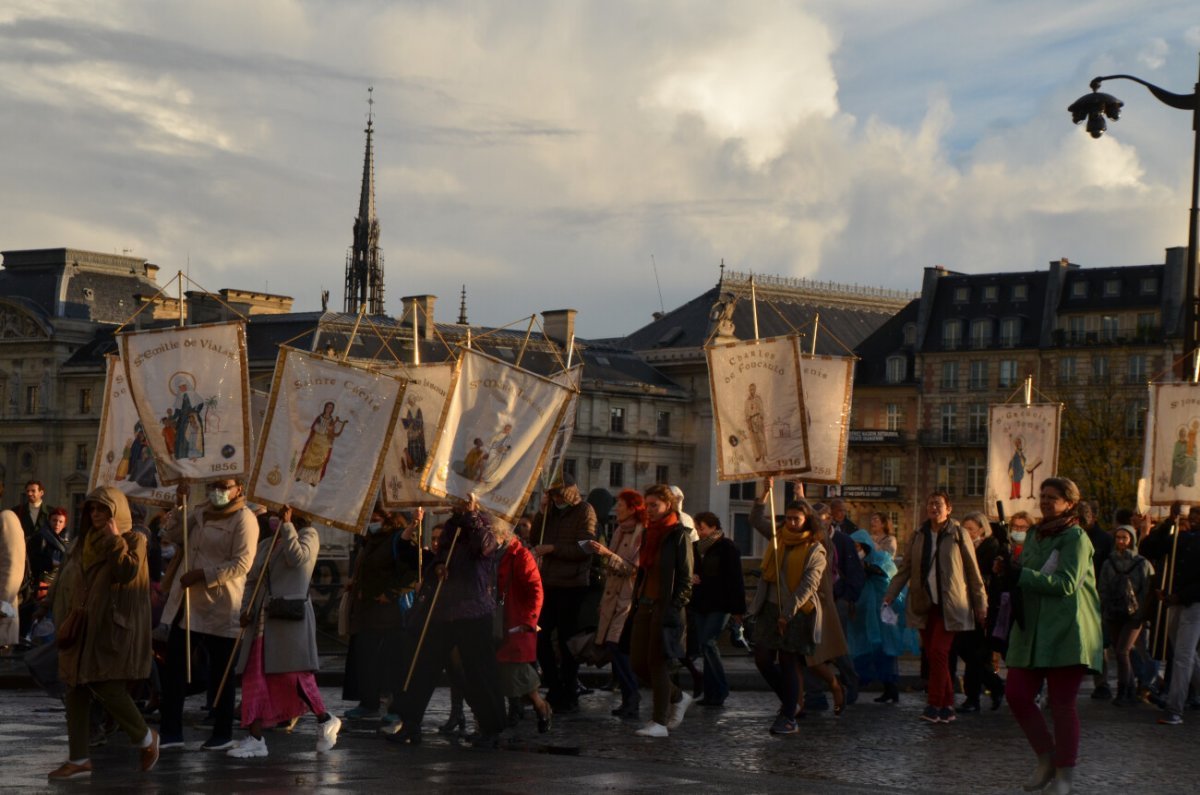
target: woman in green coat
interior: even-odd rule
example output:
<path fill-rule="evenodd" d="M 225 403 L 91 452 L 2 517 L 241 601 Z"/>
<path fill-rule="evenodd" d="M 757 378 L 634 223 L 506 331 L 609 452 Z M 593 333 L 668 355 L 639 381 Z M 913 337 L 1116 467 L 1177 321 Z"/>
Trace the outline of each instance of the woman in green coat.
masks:
<path fill-rule="evenodd" d="M 1093 563 L 1093 548 L 1085 531 L 1080 527 L 1076 510 L 1081 495 L 1074 481 L 1063 478 L 1047 478 L 1041 485 L 1039 501 L 1043 519 L 1028 535 L 1019 559 L 1018 589 L 1023 607 L 1011 631 L 1006 661 L 1009 668 L 1006 693 L 1010 708 L 1039 759 L 1036 769 L 1023 788 L 1051 793 L 1071 793 L 1080 733 L 1076 704 L 1080 685 L 1085 675 L 1101 670 L 1103 647 L 1099 603 Z M 1045 682 L 1055 729 L 1052 735 L 1034 699 Z"/>

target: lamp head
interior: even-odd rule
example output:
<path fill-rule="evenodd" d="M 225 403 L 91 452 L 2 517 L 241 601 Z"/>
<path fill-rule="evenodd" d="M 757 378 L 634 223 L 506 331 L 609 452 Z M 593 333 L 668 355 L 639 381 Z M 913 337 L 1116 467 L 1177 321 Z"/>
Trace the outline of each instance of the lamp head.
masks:
<path fill-rule="evenodd" d="M 1093 91 L 1077 100 L 1068 107 L 1068 111 L 1072 114 L 1073 123 L 1077 124 L 1086 119 L 1086 130 L 1094 138 L 1100 138 L 1107 128 L 1105 117 L 1114 120 L 1118 120 L 1123 102 L 1111 95 L 1097 91 L 1100 83 L 1093 81 L 1092 85 Z"/>

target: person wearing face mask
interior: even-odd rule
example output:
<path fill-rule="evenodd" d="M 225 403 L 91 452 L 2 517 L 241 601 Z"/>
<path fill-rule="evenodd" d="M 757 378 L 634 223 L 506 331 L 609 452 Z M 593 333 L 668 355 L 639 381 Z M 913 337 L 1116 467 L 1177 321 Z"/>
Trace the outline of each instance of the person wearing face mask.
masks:
<path fill-rule="evenodd" d="M 1101 568 L 1098 584 L 1103 619 L 1108 625 L 1108 635 L 1112 641 L 1118 668 L 1117 693 L 1112 703 L 1117 706 L 1136 704 L 1136 688 L 1131 652 L 1137 642 L 1150 611 L 1154 569 L 1148 560 L 1137 553 L 1136 531 L 1131 525 L 1122 523 L 1113 531 L 1114 549 Z"/>
<path fill-rule="evenodd" d="M 351 596 L 349 623 L 350 645 L 346 667 L 354 672 L 344 683 L 343 699 L 359 702 L 343 715 L 350 720 L 378 718 L 389 670 L 400 665 L 404 655 L 404 617 L 398 599 L 414 587 L 418 575 L 416 546 L 398 537 L 403 528 L 391 520 L 382 507 L 376 506 L 362 536 L 352 575 L 345 587 Z M 397 704 L 389 712 L 398 714 Z"/>
<path fill-rule="evenodd" d="M 903 621 L 904 605 L 907 599 L 907 591 L 903 589 L 895 601 L 894 608 L 901 619 L 895 623 L 884 623 L 881 611 L 883 598 L 897 568 L 891 553 L 875 544 L 875 540 L 867 530 L 860 529 L 851 534 L 864 567 L 866 580 L 859 602 L 846 629 L 849 644 L 854 651 L 854 664 L 861 683 L 878 680 L 883 688 L 883 694 L 873 700 L 878 703 L 899 703 L 898 676 L 898 657 L 903 654 L 919 654 L 919 645 L 915 631 L 907 628 Z"/>
<path fill-rule="evenodd" d="M 1019 511 L 1011 515 L 1009 522 L 1009 538 L 1011 545 L 1011 554 L 1014 560 L 1018 558 L 1025 543 L 1028 531 L 1035 523 L 1033 518 L 1027 511 Z"/>
<path fill-rule="evenodd" d="M 167 659 L 162 682 L 161 721 L 162 749 L 184 747 L 183 712 L 187 683 L 185 589 L 190 603 L 190 629 L 192 650 L 201 649 L 207 653 L 210 696 L 214 695 L 231 656 L 240 628 L 240 618 L 246 578 L 254 559 L 259 533 L 257 518 L 246 506 L 241 478 L 225 477 L 207 485 L 208 501 L 188 510 L 187 559 L 189 569 L 183 570 L 184 552 L 174 556 L 167 599 L 161 620 L 169 629 Z M 235 745 L 232 735 L 236 689 L 230 680 L 214 704 L 212 736 L 201 747 L 206 750 L 227 750 Z M 164 534 L 170 542 L 182 546 L 184 539 L 181 511 L 176 509 L 164 524 Z M 189 490 L 185 483 L 178 488 L 177 501 L 181 506 Z"/>

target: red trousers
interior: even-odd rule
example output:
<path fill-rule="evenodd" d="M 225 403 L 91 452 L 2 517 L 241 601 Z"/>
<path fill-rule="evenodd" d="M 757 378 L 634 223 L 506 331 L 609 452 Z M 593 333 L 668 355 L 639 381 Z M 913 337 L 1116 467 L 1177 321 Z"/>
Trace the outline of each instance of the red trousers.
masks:
<path fill-rule="evenodd" d="M 927 615 L 925 626 L 920 632 L 922 645 L 928 664 L 929 677 L 927 692 L 927 703 L 935 708 L 954 707 L 954 690 L 949 668 L 949 655 L 955 634 L 946 630 L 940 606 L 933 605 Z"/>
<path fill-rule="evenodd" d="M 1030 669 L 1026 668 L 1010 668 L 1007 677 L 1006 697 L 1013 714 L 1037 756 L 1052 752 L 1055 767 L 1075 767 L 1080 739 L 1080 726 L 1077 708 L 1078 691 L 1087 669 L 1080 665 L 1070 667 Z M 1036 705 L 1035 698 L 1044 681 L 1047 685 L 1050 709 L 1054 724 L 1054 732 L 1052 737 L 1041 711 Z"/>

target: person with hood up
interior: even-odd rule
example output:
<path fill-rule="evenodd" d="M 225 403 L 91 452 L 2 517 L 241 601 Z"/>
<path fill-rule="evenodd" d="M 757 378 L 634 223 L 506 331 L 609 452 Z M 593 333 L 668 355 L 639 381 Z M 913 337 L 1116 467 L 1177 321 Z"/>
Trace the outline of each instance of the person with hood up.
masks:
<path fill-rule="evenodd" d="M 856 608 L 852 613 L 847 632 L 849 645 L 854 651 L 855 668 L 862 683 L 878 680 L 883 686 L 883 694 L 874 700 L 878 703 L 899 703 L 897 658 L 902 654 L 919 654 L 919 645 L 915 631 L 907 628 L 902 620 L 907 598 L 907 589 L 902 589 L 892 605 L 898 620 L 893 623 L 884 622 L 881 614 L 883 599 L 890 583 L 897 571 L 892 554 L 876 546 L 873 538 L 867 530 L 859 529 L 850 535 L 856 544 L 865 570 L 866 580 Z"/>
<path fill-rule="evenodd" d="M 1112 640 L 1118 668 L 1117 693 L 1112 704 L 1119 706 L 1137 704 L 1137 692 L 1134 672 L 1131 660 L 1131 652 L 1138 640 L 1150 611 L 1154 569 L 1151 563 L 1137 552 L 1136 532 L 1131 525 L 1122 524 L 1113 531 L 1114 549 L 1101 567 L 1098 588 L 1103 619 L 1108 626 L 1108 635 Z"/>
<path fill-rule="evenodd" d="M 84 778 L 93 772 L 88 753 L 91 706 L 94 700 L 100 703 L 140 751 L 140 767 L 143 772 L 153 769 L 159 757 L 159 734 L 149 728 L 129 692 L 128 683 L 149 677 L 151 660 L 150 587 L 145 536 L 133 531 L 126 495 L 111 487 L 100 487 L 89 494 L 83 506 L 80 533 L 66 556 L 49 597 L 58 631 L 59 677 L 68 687 L 65 697 L 69 750 L 68 761 L 47 775 L 50 781 Z"/>

